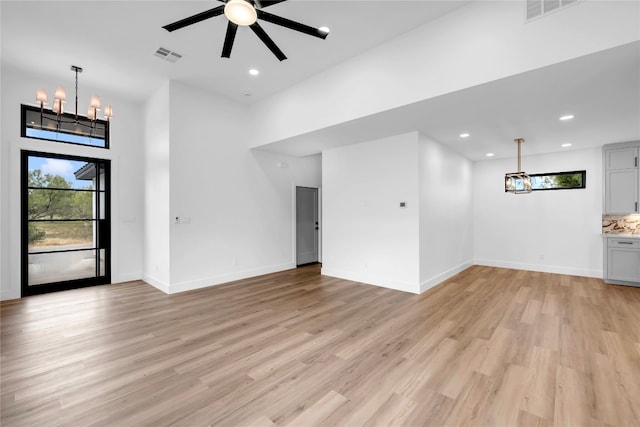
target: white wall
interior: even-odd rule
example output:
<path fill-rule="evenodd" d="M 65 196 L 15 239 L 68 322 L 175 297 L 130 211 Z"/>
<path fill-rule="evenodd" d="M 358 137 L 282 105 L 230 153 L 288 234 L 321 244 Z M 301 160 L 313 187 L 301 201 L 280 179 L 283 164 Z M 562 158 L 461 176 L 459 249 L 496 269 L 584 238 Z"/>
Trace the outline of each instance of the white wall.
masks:
<path fill-rule="evenodd" d="M 10 260 L 8 254 L 10 252 L 9 239 L 9 209 L 8 196 L 10 189 L 8 176 L 9 166 L 10 144 L 5 142 L 5 135 L 3 131 L 5 125 L 2 121 L 5 101 L 4 92 L 5 82 L 3 77 L 4 73 L 4 67 L 0 65 L 0 101 L 0 132 L 0 232 L 0 300 L 14 298 L 10 295 L 14 292 L 9 290 L 10 276 Z"/>
<path fill-rule="evenodd" d="M 112 283 L 141 278 L 142 250 L 142 228 L 143 206 L 141 197 L 143 189 L 141 106 L 108 92 L 80 84 L 80 89 L 84 95 L 79 98 L 79 111 L 87 111 L 90 94 L 99 94 L 103 102 L 114 105 L 114 116 L 111 126 L 111 149 L 107 150 L 38 140 L 20 137 L 20 103 L 34 105 L 35 91 L 41 87 L 47 88 L 50 94 L 58 84 L 66 86 L 69 94 L 73 93 L 73 75 L 69 74 L 69 82 L 62 82 L 45 75 L 35 75 L 2 63 L 1 85 L 2 89 L 2 109 L 0 139 L 2 158 L 0 174 L 2 215 L 1 263 L 2 269 L 0 289 L 0 299 L 11 299 L 20 297 L 20 150 L 33 150 L 107 159 L 111 159 L 112 175 Z"/>
<path fill-rule="evenodd" d="M 476 1 L 424 26 L 418 28 L 259 102 L 251 110 L 253 126 L 251 141 L 252 147 L 267 144 L 466 88 L 550 65 L 638 40 L 638 17 L 640 13 L 640 1 L 584 1 L 528 23 L 524 22 L 524 1 Z"/>
<path fill-rule="evenodd" d="M 416 132 L 412 132 L 374 141 L 323 151 L 324 254 L 322 273 L 328 275 L 415 293 L 420 293 L 470 266 L 473 258 L 472 185 L 472 163 L 452 150 Z M 400 202 L 406 202 L 406 207 L 400 208 Z"/>
<path fill-rule="evenodd" d="M 164 291 L 169 292 L 170 274 L 170 232 L 168 219 L 170 215 L 170 104 L 170 85 L 167 81 L 156 93 L 147 100 L 144 107 L 144 180 L 144 240 L 143 276 L 144 280 Z"/>
<path fill-rule="evenodd" d="M 418 172 L 418 141 L 416 132 L 338 148 L 323 152 L 322 174 L 323 178 L 323 261 L 322 274 L 378 285 L 419 294 L 419 249 L 418 226 L 419 217 Z M 400 202 L 406 202 L 406 208 L 399 208 Z"/>
<path fill-rule="evenodd" d="M 163 188 L 169 199 L 159 198 L 158 230 L 169 230 L 169 282 L 151 283 L 170 293 L 207 286 L 295 267 L 295 255 L 293 251 L 293 189 L 295 185 L 320 186 L 320 156 L 297 159 L 266 152 L 249 150 L 246 143 L 247 123 L 246 107 L 180 83 L 169 82 L 169 162 L 160 156 L 148 160 L 147 176 L 162 173 Z M 147 235 L 146 246 L 153 245 L 150 229 Z M 146 184 L 148 192 L 156 183 L 152 181 Z M 183 218 L 181 223 L 175 224 L 175 217 Z M 164 171 L 168 164 L 169 170 L 168 176 Z M 152 263 L 144 268 L 153 268 Z M 167 98 L 163 94 L 161 103 Z M 287 167 L 280 167 L 285 162 Z"/>
<path fill-rule="evenodd" d="M 420 290 L 424 291 L 469 267 L 473 259 L 473 243 L 472 162 L 449 148 L 435 142 L 420 134 L 419 138 L 420 142 L 420 182 Z"/>
<path fill-rule="evenodd" d="M 600 149 L 589 149 L 535 156 L 523 156 L 522 169 L 529 173 L 536 173 L 587 170 L 586 189 L 542 191 L 519 195 L 504 193 L 504 174 L 517 169 L 516 159 L 489 160 L 475 163 L 473 168 L 474 230 L 474 260 L 475 264 L 593 277 L 602 277 L 602 240 L 601 235 L 602 191 L 602 157 Z M 526 143 L 522 149 L 526 153 Z"/>

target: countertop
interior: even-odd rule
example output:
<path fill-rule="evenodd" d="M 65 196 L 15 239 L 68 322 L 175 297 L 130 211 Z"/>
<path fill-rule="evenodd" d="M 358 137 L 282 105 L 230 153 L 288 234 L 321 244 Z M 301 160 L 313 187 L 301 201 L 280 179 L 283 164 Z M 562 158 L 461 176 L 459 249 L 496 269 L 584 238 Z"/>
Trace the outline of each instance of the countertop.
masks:
<path fill-rule="evenodd" d="M 606 238 L 629 238 L 640 239 L 640 234 L 633 234 L 628 232 L 624 232 L 622 233 L 602 233 L 602 236 Z"/>

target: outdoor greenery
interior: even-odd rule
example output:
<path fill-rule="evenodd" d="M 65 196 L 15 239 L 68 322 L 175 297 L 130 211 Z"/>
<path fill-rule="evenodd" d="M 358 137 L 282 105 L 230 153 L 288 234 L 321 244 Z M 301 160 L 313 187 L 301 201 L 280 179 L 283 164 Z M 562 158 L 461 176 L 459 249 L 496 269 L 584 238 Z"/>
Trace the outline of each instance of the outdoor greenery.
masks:
<path fill-rule="evenodd" d="M 29 171 L 28 180 L 28 220 L 37 220 L 92 219 L 93 215 L 92 199 L 94 194 L 90 191 L 78 191 L 72 188 L 72 184 L 60 175 L 43 174 L 40 169 Z M 45 240 L 49 240 L 53 243 L 63 244 L 75 241 L 92 241 L 92 225 L 91 221 L 81 222 L 57 222 L 29 222 L 28 232 L 29 244 L 41 243 Z M 90 185 L 78 190 L 93 190 L 92 186 Z"/>
<path fill-rule="evenodd" d="M 571 173 L 540 174 L 535 174 L 531 175 L 533 190 L 558 189 L 584 188 L 583 175 L 583 171 Z"/>
<path fill-rule="evenodd" d="M 564 174 L 555 176 L 555 183 L 557 188 L 574 188 L 582 186 L 582 174 L 578 173 L 572 174 Z"/>

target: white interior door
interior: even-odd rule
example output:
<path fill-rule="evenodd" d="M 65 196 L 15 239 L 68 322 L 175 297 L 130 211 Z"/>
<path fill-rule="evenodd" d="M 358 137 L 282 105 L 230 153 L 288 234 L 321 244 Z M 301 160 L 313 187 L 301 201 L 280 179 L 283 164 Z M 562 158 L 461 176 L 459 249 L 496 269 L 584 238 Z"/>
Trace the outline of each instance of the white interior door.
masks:
<path fill-rule="evenodd" d="M 301 265 L 311 263 L 318 262 L 318 244 L 319 236 L 318 207 L 318 188 L 296 187 L 296 264 Z"/>

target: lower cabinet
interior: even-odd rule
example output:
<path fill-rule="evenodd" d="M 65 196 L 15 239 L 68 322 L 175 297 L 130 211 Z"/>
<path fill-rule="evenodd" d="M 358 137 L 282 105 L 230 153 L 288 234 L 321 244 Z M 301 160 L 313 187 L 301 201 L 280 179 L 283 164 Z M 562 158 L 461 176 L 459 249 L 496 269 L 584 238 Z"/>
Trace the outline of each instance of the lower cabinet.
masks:
<path fill-rule="evenodd" d="M 640 286 L 640 239 L 634 238 L 617 238 L 607 237 L 606 240 L 604 271 L 605 278 L 604 279 L 605 283 L 620 284 L 634 286 Z"/>

